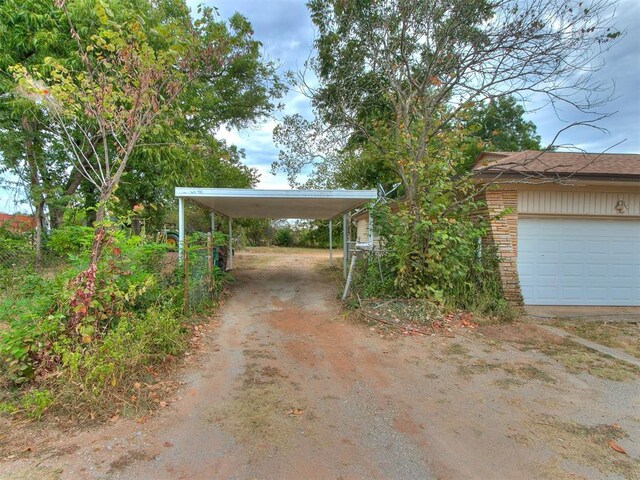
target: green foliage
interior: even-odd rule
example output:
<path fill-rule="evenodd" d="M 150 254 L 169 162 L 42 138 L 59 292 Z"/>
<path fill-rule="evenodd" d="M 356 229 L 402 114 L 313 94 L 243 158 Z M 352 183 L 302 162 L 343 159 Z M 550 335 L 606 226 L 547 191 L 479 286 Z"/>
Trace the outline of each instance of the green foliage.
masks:
<path fill-rule="evenodd" d="M 40 390 L 37 389 L 26 392 L 21 398 L 20 403 L 21 409 L 27 417 L 35 419 L 40 419 L 45 410 L 53 403 L 53 395 L 48 389 Z"/>
<path fill-rule="evenodd" d="M 516 313 L 515 308 L 504 299 L 498 268 L 500 260 L 495 247 L 483 245 L 478 251 L 478 258 L 471 263 L 467 278 L 454 286 L 447 303 L 452 307 L 465 309 L 486 317 L 496 317 L 504 321 L 514 320 Z"/>
<path fill-rule="evenodd" d="M 70 246 L 65 243 L 73 236 L 73 229 L 65 229 L 55 240 L 62 250 L 77 252 L 72 262 L 53 275 L 42 276 L 35 273 L 13 275 L 11 291 L 0 298 L 0 323 L 7 327 L 0 330 L 0 385 L 18 388 L 16 395 L 8 402 L 6 394 L 0 395 L 2 410 L 8 413 L 20 413 L 31 418 L 40 418 L 49 408 L 61 408 L 67 404 L 111 411 L 118 395 L 144 376 L 147 367 L 181 354 L 185 350 L 188 331 L 182 311 L 182 273 L 175 262 L 175 255 L 168 253 L 166 245 L 145 243 L 138 237 L 128 237 L 125 230 L 111 226 L 106 239 L 104 253 L 89 284 L 80 284 L 77 273 L 85 273 L 89 255 L 83 242 Z M 190 278 L 190 288 L 196 288 L 204 279 Z M 93 292 L 89 298 L 86 294 L 87 285 L 91 285 Z M 217 271 L 216 282 L 221 282 L 222 273 Z M 215 241 L 224 241 L 224 235 L 218 234 Z M 209 294 L 206 299 L 209 306 L 212 298 Z M 190 262 L 195 258 L 190 250 Z"/>
<path fill-rule="evenodd" d="M 293 246 L 294 242 L 293 233 L 291 227 L 287 225 L 277 229 L 274 235 L 273 240 L 274 245 L 288 247 Z"/>
<path fill-rule="evenodd" d="M 302 221 L 296 224 L 297 239 L 296 240 L 296 246 L 311 248 L 329 248 L 329 222 L 325 220 L 314 220 L 310 221 Z M 334 247 L 342 244 L 342 222 L 336 222 L 332 225 L 333 231 L 333 241 Z"/>
<path fill-rule="evenodd" d="M 541 138 L 537 133 L 536 125 L 532 122 L 524 119 L 525 110 L 523 106 L 518 103 L 514 96 L 498 98 L 489 102 L 477 104 L 463 115 L 463 122 L 469 132 L 465 147 L 467 159 L 462 165 L 467 172 L 472 166 L 478 155 L 484 151 L 511 151 L 516 152 L 524 150 L 542 150 Z"/>
<path fill-rule="evenodd" d="M 56 253 L 61 256 L 67 256 L 71 255 L 76 256 L 87 249 L 91 244 L 94 232 L 94 228 L 70 225 L 53 230 L 50 235 L 47 242 L 47 247 Z"/>
<path fill-rule="evenodd" d="M 121 318 L 100 343 L 92 343 L 82 350 L 60 347 L 59 351 L 62 361 L 61 367 L 66 373 L 65 382 L 78 382 L 83 385 L 83 394 L 88 395 L 87 402 L 99 397 L 111 387 L 115 387 L 127 381 L 128 377 L 140 371 L 142 367 L 163 361 L 167 355 L 180 355 L 186 346 L 186 331 L 181 325 L 180 316 L 175 311 L 153 307 L 138 316 Z"/>
<path fill-rule="evenodd" d="M 226 187 L 251 187 L 257 180 L 256 171 L 241 164 L 244 152 L 209 135 L 223 124 L 238 127 L 248 126 L 270 114 L 277 106 L 275 102 L 286 90 L 278 76 L 276 63 L 264 58 L 250 23 L 238 13 L 225 22 L 211 7 L 199 8 L 197 21 L 193 19 L 184 0 L 161 0 L 151 3 L 144 0 L 88 0 L 65 2 L 66 13 L 55 2 L 38 0 L 0 2 L 0 122 L 0 171 L 11 171 L 26 188 L 30 202 L 48 214 L 51 226 L 56 229 L 65 220 L 65 208 L 71 205 L 93 207 L 99 202 L 98 188 L 89 178 L 108 164 L 116 170 L 122 152 L 112 135 L 103 135 L 113 127 L 115 135 L 123 132 L 117 127 L 123 115 L 132 114 L 126 121 L 128 130 L 137 113 L 128 106 L 154 104 L 158 117 L 149 128 L 133 128 L 139 136 L 137 148 L 131 152 L 118 193 L 121 200 L 117 213 L 122 213 L 137 203 L 149 207 L 148 224 L 160 228 L 177 183 Z M 102 70 L 109 99 L 91 104 L 93 87 L 83 90 L 92 79 L 81 59 L 81 53 L 93 64 L 92 71 Z M 60 130 L 59 113 L 52 105 L 75 110 L 64 131 L 69 132 L 69 139 Z M 24 87 L 24 75 L 12 76 L 10 71 L 15 64 L 23 67 L 35 84 Z M 74 25 L 83 51 L 69 32 L 69 21 Z M 108 117 L 101 130 L 94 120 L 101 115 Z M 134 59 L 134 68 L 122 68 L 124 59 Z M 142 93 L 140 85 L 154 84 L 154 88 Z M 176 93 L 180 94 L 176 102 L 167 101 Z M 110 154 L 110 162 L 105 162 L 105 147 Z M 129 94 L 141 94 L 134 103 Z M 158 83 L 158 74 L 166 74 Z M 216 57 L 204 59 L 208 53 Z"/>
<path fill-rule="evenodd" d="M 0 227 L 0 270 L 22 264 L 33 255 L 33 248 L 31 245 L 29 234 L 17 234 Z"/>

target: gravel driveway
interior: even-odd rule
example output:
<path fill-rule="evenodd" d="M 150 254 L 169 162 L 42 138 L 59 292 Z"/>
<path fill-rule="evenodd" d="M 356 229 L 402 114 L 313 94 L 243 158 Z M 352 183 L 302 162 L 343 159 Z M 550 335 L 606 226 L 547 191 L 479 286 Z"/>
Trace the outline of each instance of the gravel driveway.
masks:
<path fill-rule="evenodd" d="M 168 406 L 141 424 L 124 418 L 94 430 L 70 434 L 51 432 L 27 454 L 0 462 L 0 478 L 129 479 L 427 479 L 640 478 L 640 382 L 637 375 L 618 383 L 586 373 L 570 374 L 560 362 L 535 348 L 520 348 L 518 326 L 460 331 L 450 336 L 399 337 L 355 321 L 340 310 L 335 279 L 326 269 L 324 252 L 279 253 L 265 250 L 239 253 L 236 260 L 236 281 L 216 323 L 203 329 L 203 345 L 184 369 L 182 387 L 167 401 Z M 627 455 L 613 451 L 609 442 L 626 449 Z M 527 326 L 528 335 L 538 335 Z"/>

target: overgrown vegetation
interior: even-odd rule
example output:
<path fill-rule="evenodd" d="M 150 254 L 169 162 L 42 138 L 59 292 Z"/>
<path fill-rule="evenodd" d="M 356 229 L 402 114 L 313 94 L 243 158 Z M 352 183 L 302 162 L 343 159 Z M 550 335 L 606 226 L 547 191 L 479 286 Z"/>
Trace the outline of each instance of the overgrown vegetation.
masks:
<path fill-rule="evenodd" d="M 0 274 L 9 287 L 0 297 L 0 360 L 1 411 L 39 419 L 47 410 L 66 411 L 87 418 L 106 417 L 126 403 L 132 413 L 144 407 L 144 400 L 152 391 L 142 386 L 155 383 L 150 373 L 154 367 L 180 355 L 186 347 L 189 330 L 188 321 L 183 315 L 183 279 L 175 254 L 169 253 L 167 245 L 145 242 L 138 236 L 129 236 L 126 230 L 114 228 L 109 230 L 104 253 L 93 276 L 91 298 L 87 304 L 82 301 L 88 297 L 87 287 L 76 282 L 77 273 L 86 268 L 93 229 L 68 228 L 58 230 L 57 236 L 70 242 L 52 240 L 53 248 L 69 259 L 52 275 L 43 275 L 33 270 L 2 268 Z M 212 296 L 202 296 L 198 308 L 211 304 Z M 222 278 L 219 269 L 214 269 L 218 289 Z"/>
<path fill-rule="evenodd" d="M 525 110 L 518 102 L 529 94 L 548 96 L 550 104 L 571 110 L 579 119 L 573 125 L 590 124 L 600 119 L 593 108 L 607 99 L 603 87 L 593 78 L 595 60 L 622 35 L 612 24 L 613 8 L 607 0 L 594 1 L 585 9 L 580 2 L 502 0 L 494 2 L 483 0 L 407 0 L 391 2 L 353 2 L 314 0 L 307 2 L 317 34 L 315 40 L 316 54 L 306 65 L 318 78 L 311 86 L 302 79 L 299 87 L 311 98 L 315 119 L 308 120 L 299 115 L 287 117 L 274 131 L 274 139 L 282 149 L 271 169 L 285 172 L 294 186 L 303 172 L 309 179 L 304 186 L 354 188 L 382 188 L 395 192 L 398 210 L 392 214 L 384 213 L 376 219 L 383 241 L 383 272 L 377 281 L 376 265 L 365 267 L 365 295 L 392 295 L 425 299 L 443 306 L 475 309 L 491 314 L 506 313 L 506 305 L 497 287 L 492 257 L 478 261 L 478 244 L 489 220 L 483 213 L 478 190 L 468 176 L 475 154 L 484 149 L 516 150 L 534 148 L 554 149 L 553 144 L 542 147 L 534 125 L 523 118 Z"/>

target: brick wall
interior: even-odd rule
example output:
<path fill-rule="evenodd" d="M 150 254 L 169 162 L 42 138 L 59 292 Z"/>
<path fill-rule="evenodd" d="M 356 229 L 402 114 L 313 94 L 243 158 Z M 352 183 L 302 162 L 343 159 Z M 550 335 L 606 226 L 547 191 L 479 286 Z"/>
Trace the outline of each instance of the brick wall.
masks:
<path fill-rule="evenodd" d="M 504 296 L 509 301 L 517 305 L 523 305 L 517 270 L 517 224 L 518 214 L 517 210 L 518 200 L 518 192 L 514 190 L 493 190 L 485 192 L 485 199 L 490 217 L 499 216 L 492 221 L 488 240 L 497 247 L 498 254 L 501 258 L 499 269 Z M 510 213 L 504 213 L 506 209 Z"/>
<path fill-rule="evenodd" d="M 36 217 L 29 215 L 0 213 L 0 227 L 4 228 L 15 233 L 23 233 L 33 229 L 36 227 Z"/>

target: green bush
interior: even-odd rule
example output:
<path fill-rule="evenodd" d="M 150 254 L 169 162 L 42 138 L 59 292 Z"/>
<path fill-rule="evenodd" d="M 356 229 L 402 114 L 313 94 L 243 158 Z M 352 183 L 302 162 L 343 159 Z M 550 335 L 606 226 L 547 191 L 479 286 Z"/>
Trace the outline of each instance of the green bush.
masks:
<path fill-rule="evenodd" d="M 88 241 L 82 240 L 71 246 L 65 243 L 71 230 L 63 230 L 53 241 L 57 251 L 75 257 L 73 264 L 67 266 L 52 277 L 30 273 L 12 277 L 13 285 L 10 294 L 0 298 L 0 321 L 9 327 L 0 330 L 0 383 L 17 389 L 17 395 L 7 402 L 7 388 L 0 397 L 1 410 L 7 413 L 19 412 L 31 418 L 38 418 L 52 407 L 90 405 L 93 411 L 111 411 L 121 399 L 122 391 L 147 374 L 145 367 L 162 362 L 166 357 L 180 355 L 186 347 L 187 329 L 183 326 L 182 303 L 182 278 L 173 255 L 167 255 L 167 245 L 143 243 L 138 237 L 127 237 L 124 231 L 113 230 L 109 236 L 92 283 L 95 287 L 88 302 L 81 301 L 88 294 L 77 280 L 78 274 L 91 275 L 86 269 Z"/>
<path fill-rule="evenodd" d="M 47 247 L 56 253 L 61 256 L 76 256 L 87 250 L 91 244 L 94 232 L 93 228 L 81 226 L 66 226 L 60 228 L 54 229 L 49 236 L 47 243 Z"/>
<path fill-rule="evenodd" d="M 22 396 L 20 401 L 21 409 L 27 417 L 39 419 L 45 411 L 53 402 L 53 395 L 48 389 L 40 390 L 36 389 L 27 392 Z"/>
<path fill-rule="evenodd" d="M 30 239 L 30 234 L 16 234 L 0 226 L 0 269 L 12 268 L 17 266 L 21 266 L 33 259 L 34 251 Z"/>
<path fill-rule="evenodd" d="M 275 233 L 273 242 L 276 246 L 280 246 L 289 247 L 293 245 L 293 235 L 292 231 L 290 227 L 284 227 L 278 229 Z"/>

